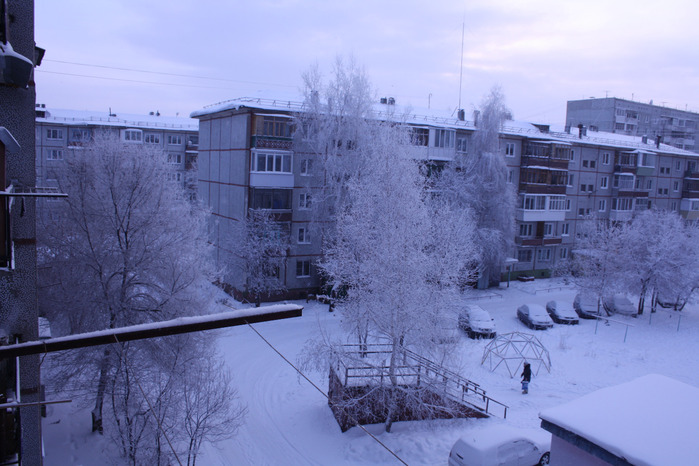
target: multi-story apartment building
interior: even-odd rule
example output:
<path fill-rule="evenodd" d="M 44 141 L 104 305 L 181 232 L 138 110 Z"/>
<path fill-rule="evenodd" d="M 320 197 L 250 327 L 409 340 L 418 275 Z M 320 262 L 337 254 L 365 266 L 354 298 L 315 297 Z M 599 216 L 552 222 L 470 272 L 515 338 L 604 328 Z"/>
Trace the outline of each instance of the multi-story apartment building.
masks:
<path fill-rule="evenodd" d="M 60 167 L 67 151 L 81 146 L 92 139 L 95 132 L 102 131 L 114 132 L 125 142 L 132 144 L 142 144 L 161 148 L 166 152 L 168 161 L 176 169 L 172 181 L 180 183 L 194 196 L 196 192 L 196 165 L 198 150 L 198 121 L 189 118 L 167 117 L 153 111 L 148 115 L 141 115 L 106 112 L 48 109 L 43 105 L 37 105 L 35 110 L 36 116 L 36 174 L 37 186 L 56 186 L 56 169 Z"/>
<path fill-rule="evenodd" d="M 500 148 L 508 170 L 508 182 L 513 184 L 518 195 L 515 217 L 516 230 L 508 256 L 514 275 L 547 276 L 558 261 L 568 258 L 573 249 L 580 222 L 590 217 L 621 221 L 629 220 L 635 211 L 655 207 L 677 211 L 689 219 L 699 219 L 699 175 L 697 171 L 698 154 L 661 143 L 654 139 L 568 127 L 556 129 L 549 126 L 509 121 L 502 127 Z M 246 218 L 248 209 L 267 209 L 286 225 L 291 241 L 279 278 L 291 295 L 314 289 L 319 283 L 314 264 L 321 254 L 320 242 L 310 234 L 311 211 L 309 207 L 320 182 L 310 170 L 314 156 L 293 138 L 294 115 L 305 110 L 300 103 L 259 99 L 236 99 L 194 112 L 192 116 L 200 120 L 199 196 L 211 208 L 217 220 L 212 226 L 212 237 L 218 248 L 218 261 L 228 261 L 225 243 L 238 223 Z M 405 149 L 415 159 L 447 164 L 458 152 L 468 155 L 469 140 L 478 126 L 472 121 L 434 113 L 428 116 L 408 115 L 395 111 L 412 126 L 411 147 Z M 234 271 L 224 280 L 239 292 L 245 288 L 245 277 Z M 390 112 L 382 113 L 380 104 L 376 116 L 387 119 Z"/>
<path fill-rule="evenodd" d="M 589 99 L 568 101 L 567 108 L 566 124 L 575 127 L 580 124 L 602 132 L 607 132 L 652 138 L 661 137 L 662 142 L 675 147 L 692 151 L 699 152 L 699 145 L 695 142 L 699 136 L 699 117 L 698 113 L 654 105 L 628 100 L 616 98 L 593 98 Z"/>

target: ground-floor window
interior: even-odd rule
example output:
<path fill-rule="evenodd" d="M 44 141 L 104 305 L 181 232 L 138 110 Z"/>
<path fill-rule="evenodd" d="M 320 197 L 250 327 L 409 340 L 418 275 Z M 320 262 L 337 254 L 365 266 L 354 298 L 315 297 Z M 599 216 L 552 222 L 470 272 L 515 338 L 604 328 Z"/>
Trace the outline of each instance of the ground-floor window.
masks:
<path fill-rule="evenodd" d="M 296 278 L 310 277 L 310 261 L 308 260 L 297 260 L 296 263 Z"/>

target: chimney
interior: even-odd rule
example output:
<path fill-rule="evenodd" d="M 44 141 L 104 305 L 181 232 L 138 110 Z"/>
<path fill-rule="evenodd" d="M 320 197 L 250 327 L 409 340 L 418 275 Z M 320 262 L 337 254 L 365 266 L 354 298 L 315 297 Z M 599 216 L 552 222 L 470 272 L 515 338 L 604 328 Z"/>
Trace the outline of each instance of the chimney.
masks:
<path fill-rule="evenodd" d="M 571 130 L 571 126 L 572 125 L 568 124 L 566 125 L 565 126 L 565 130 L 564 128 L 565 133 L 570 134 Z"/>
<path fill-rule="evenodd" d="M 386 104 L 388 103 L 388 99 L 386 97 L 382 97 L 381 99 L 380 97 L 380 103 L 382 104 Z"/>
<path fill-rule="evenodd" d="M 642 142 L 643 144 L 647 144 L 648 143 L 648 139 L 647 135 L 643 135 L 642 138 Z"/>
<path fill-rule="evenodd" d="M 395 98 L 393 97 L 389 97 L 388 100 L 388 105 L 395 105 Z"/>
<path fill-rule="evenodd" d="M 474 110 L 473 114 L 474 126 L 478 126 L 479 120 L 480 111 L 478 110 Z"/>
<path fill-rule="evenodd" d="M 661 141 L 662 137 L 659 135 L 657 135 L 656 138 L 656 147 L 659 148 L 660 146 Z"/>
<path fill-rule="evenodd" d="M 465 121 L 465 110 L 463 109 L 459 109 L 457 113 L 457 117 L 459 121 Z"/>
<path fill-rule="evenodd" d="M 583 132 L 584 126 L 582 124 L 578 124 L 579 136 L 579 137 L 581 140 L 583 136 Z"/>

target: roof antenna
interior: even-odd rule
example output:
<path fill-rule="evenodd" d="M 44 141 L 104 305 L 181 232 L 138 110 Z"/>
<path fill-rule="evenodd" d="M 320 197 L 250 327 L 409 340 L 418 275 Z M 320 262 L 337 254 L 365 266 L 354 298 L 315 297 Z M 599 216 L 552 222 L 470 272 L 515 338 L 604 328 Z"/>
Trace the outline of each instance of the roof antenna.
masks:
<path fill-rule="evenodd" d="M 464 18 L 462 22 L 462 37 L 461 52 L 460 75 L 459 90 L 458 107 L 456 108 L 460 109 L 462 108 L 461 104 L 462 92 L 463 69 L 463 65 L 464 43 L 465 20 L 465 13 Z"/>

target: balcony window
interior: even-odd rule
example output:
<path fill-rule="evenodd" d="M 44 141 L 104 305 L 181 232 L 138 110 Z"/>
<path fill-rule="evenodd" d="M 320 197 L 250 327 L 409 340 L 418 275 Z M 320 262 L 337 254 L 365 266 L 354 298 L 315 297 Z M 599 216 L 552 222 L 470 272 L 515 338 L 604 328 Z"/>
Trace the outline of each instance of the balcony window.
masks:
<path fill-rule="evenodd" d="M 412 127 L 410 130 L 410 141 L 412 145 L 421 146 L 428 146 L 429 140 L 429 130 L 426 128 L 418 128 Z"/>
<path fill-rule="evenodd" d="M 521 249 L 519 250 L 518 251 L 518 260 L 520 263 L 523 262 L 531 262 L 532 260 L 532 250 L 530 249 Z"/>
<path fill-rule="evenodd" d="M 549 210 L 558 211 L 562 211 L 566 210 L 566 196 L 550 196 L 549 199 Z"/>
<path fill-rule="evenodd" d="M 654 154 L 646 153 L 641 153 L 639 159 L 639 166 L 644 167 L 655 167 L 655 158 Z"/>
<path fill-rule="evenodd" d="M 264 116 L 262 123 L 262 135 L 270 137 L 280 137 L 287 138 L 291 137 L 291 130 L 290 119 L 282 117 Z"/>
<path fill-rule="evenodd" d="M 292 154 L 289 152 L 267 152 L 253 151 L 251 161 L 251 171 L 253 172 L 292 173 Z"/>
<path fill-rule="evenodd" d="M 522 208 L 526 210 L 546 210 L 546 196 L 540 195 L 525 195 L 523 198 Z"/>
<path fill-rule="evenodd" d="M 618 189 L 625 190 L 634 190 L 634 176 L 632 175 L 618 174 L 614 176 L 613 187 Z"/>
<path fill-rule="evenodd" d="M 291 210 L 291 189 L 252 189 L 252 201 L 251 208 L 256 209 Z"/>
<path fill-rule="evenodd" d="M 442 148 L 454 148 L 455 140 L 455 131 L 446 129 L 436 129 L 435 132 L 435 147 Z"/>
<path fill-rule="evenodd" d="M 634 205 L 633 201 L 635 200 L 632 198 L 612 198 L 612 211 L 629 211 L 633 210 Z"/>

